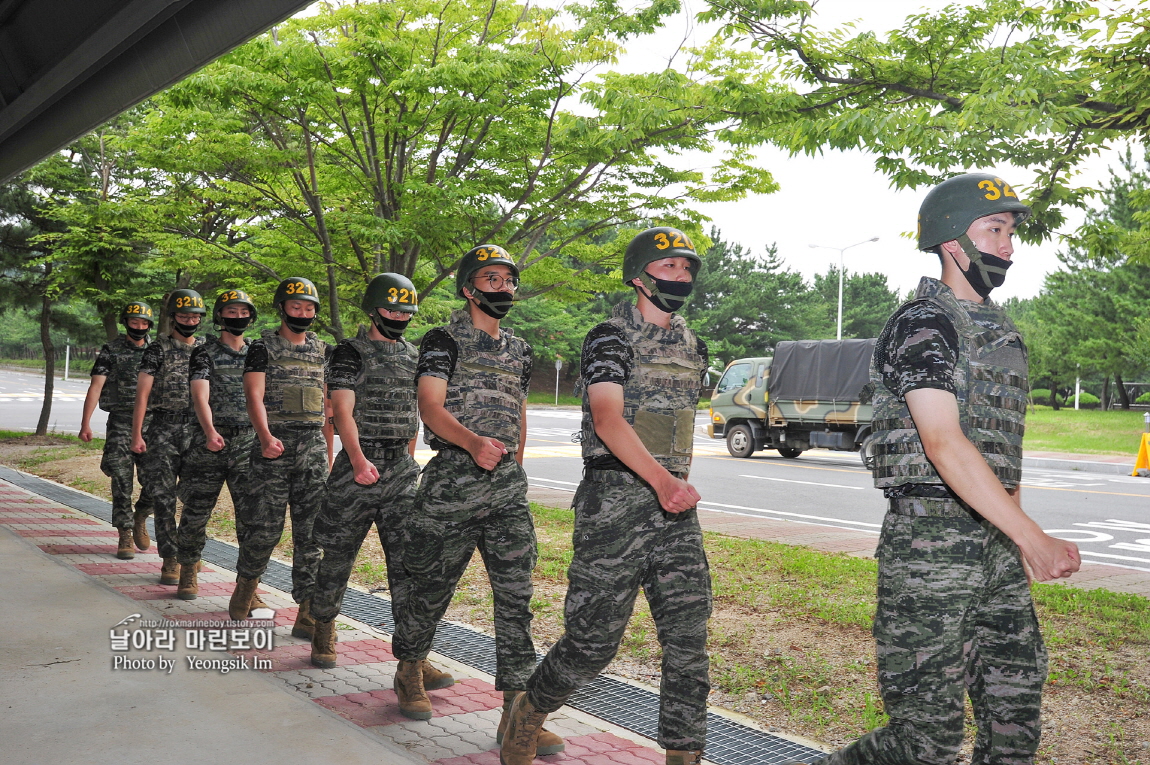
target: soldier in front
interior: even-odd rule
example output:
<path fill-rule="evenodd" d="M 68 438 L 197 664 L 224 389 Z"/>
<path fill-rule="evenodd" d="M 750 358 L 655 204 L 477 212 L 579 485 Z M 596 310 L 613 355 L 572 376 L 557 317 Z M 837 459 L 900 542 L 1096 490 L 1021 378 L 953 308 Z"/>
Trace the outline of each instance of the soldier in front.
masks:
<path fill-rule="evenodd" d="M 700 497 L 687 480 L 691 463 L 695 414 L 708 361 L 708 349 L 676 312 L 685 304 L 701 262 L 689 238 L 676 228 L 658 227 L 641 232 L 628 245 L 623 262 L 623 282 L 636 290 L 636 303 L 620 302 L 611 319 L 594 327 L 583 342 L 580 385 L 583 389 L 582 448 L 585 475 L 575 494 L 574 555 L 569 569 L 563 634 L 528 681 L 525 692 L 515 698 L 501 752 L 502 765 L 528 765 L 541 750 L 536 739 L 545 715 L 558 710 L 574 691 L 596 677 L 614 659 L 640 589 L 645 592 L 663 652 L 658 742 L 666 751 L 667 765 L 699 765 L 706 736 L 706 707 L 709 690 L 707 624 L 712 608 L 710 576 L 695 506 Z"/>
<path fill-rule="evenodd" d="M 874 411 L 874 480 L 889 502 L 877 552 L 879 567 L 877 612 L 874 623 L 879 684 L 890 723 L 817 762 L 837 765 L 915 763 L 942 765 L 956 761 L 964 735 L 964 693 L 970 695 L 977 732 L 972 760 L 979 763 L 1032 763 L 1039 744 L 1041 695 L 1048 661 L 1030 593 L 1030 576 L 1043 581 L 1068 577 L 1081 566 L 1077 546 L 1047 535 L 1021 508 L 1022 443 L 1028 387 L 1027 348 L 1007 313 L 987 297 L 1002 284 L 1012 263 L 1014 231 L 1031 213 L 1005 181 L 991 174 L 971 173 L 950 178 L 930 191 L 920 207 L 918 247 L 941 258 L 941 279 L 923 277 L 914 298 L 895 311 L 877 342 L 871 369 Z"/>

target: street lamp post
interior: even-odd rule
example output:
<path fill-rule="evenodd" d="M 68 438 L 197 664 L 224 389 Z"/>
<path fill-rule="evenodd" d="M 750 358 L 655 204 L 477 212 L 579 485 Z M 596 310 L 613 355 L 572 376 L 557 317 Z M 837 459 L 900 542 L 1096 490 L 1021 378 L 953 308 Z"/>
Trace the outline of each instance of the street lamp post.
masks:
<path fill-rule="evenodd" d="M 879 238 L 876 236 L 871 238 L 846 247 L 840 248 L 830 247 L 813 244 L 809 244 L 809 248 L 818 248 L 835 250 L 839 252 L 840 256 L 839 270 L 838 303 L 837 339 L 842 340 L 843 291 L 844 269 L 844 255 L 845 251 L 852 248 L 866 243 L 877 242 Z"/>

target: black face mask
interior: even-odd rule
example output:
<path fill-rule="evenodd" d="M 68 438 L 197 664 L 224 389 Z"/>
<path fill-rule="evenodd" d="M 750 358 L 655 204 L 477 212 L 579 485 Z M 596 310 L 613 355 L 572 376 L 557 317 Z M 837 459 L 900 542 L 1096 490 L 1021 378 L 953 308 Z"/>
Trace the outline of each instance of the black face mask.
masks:
<path fill-rule="evenodd" d="M 249 316 L 245 317 L 221 317 L 221 323 L 225 330 L 230 333 L 237 336 L 242 335 L 249 325 L 251 324 L 252 318 Z"/>
<path fill-rule="evenodd" d="M 474 290 L 473 296 L 482 312 L 495 319 L 502 319 L 509 312 L 514 300 L 514 294 L 500 291 L 493 292 Z"/>
<path fill-rule="evenodd" d="M 645 271 L 639 278 L 651 294 L 649 298 L 653 305 L 662 311 L 668 313 L 676 312 L 686 303 L 686 299 L 691 293 L 693 289 L 693 283 L 657 279 Z"/>
<path fill-rule="evenodd" d="M 186 338 L 193 336 L 200 329 L 200 324 L 190 325 L 181 323 L 173 319 L 173 328 L 182 336 Z"/>
<path fill-rule="evenodd" d="M 381 335 L 390 340 L 398 340 L 403 334 L 411 320 L 397 320 L 388 318 L 373 314 L 372 319 L 374 325 Z"/>
<path fill-rule="evenodd" d="M 981 298 L 986 299 L 992 290 L 1001 286 L 1005 282 L 1006 272 L 1013 262 L 979 250 L 965 234 L 959 241 L 971 262 L 968 268 L 964 270 L 959 267 L 971 287 Z M 954 263 L 958 265 L 956 258 Z"/>
<path fill-rule="evenodd" d="M 145 339 L 150 331 L 150 327 L 145 329 L 137 329 L 129 327 L 126 327 L 126 333 L 128 337 L 135 341 L 137 341 Z"/>
<path fill-rule="evenodd" d="M 285 313 L 282 317 L 284 324 L 292 331 L 298 333 L 306 332 L 313 322 L 316 316 L 306 317 L 294 317 L 290 316 Z"/>

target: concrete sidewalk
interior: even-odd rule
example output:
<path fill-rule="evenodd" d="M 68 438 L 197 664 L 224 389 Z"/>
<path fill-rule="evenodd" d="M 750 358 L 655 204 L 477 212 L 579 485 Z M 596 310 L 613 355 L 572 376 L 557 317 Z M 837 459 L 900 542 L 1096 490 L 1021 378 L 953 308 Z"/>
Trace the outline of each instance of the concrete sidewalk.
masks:
<path fill-rule="evenodd" d="M 140 614 L 139 620 L 162 621 L 160 610 L 120 593 L 59 556 L 47 555 L 35 542 L 115 542 L 90 524 L 81 524 L 54 511 L 55 518 L 24 512 L 25 520 L 55 520 L 61 523 L 23 524 L 83 536 L 43 537 L 0 526 L 0 609 L 8 615 L 0 682 L 7 708 L 0 717 L 0 759 L 7 762 L 84 763 L 149 763 L 194 759 L 206 762 L 285 763 L 328 763 L 337 755 L 340 763 L 423 763 L 402 748 L 373 736 L 303 696 L 289 693 L 263 672 L 188 671 L 184 635 L 179 635 L 171 652 L 129 650 L 118 655 L 132 659 L 154 659 L 162 653 L 177 664 L 172 670 L 113 670 L 116 653 L 110 649 L 110 630 L 131 614 Z M 12 502 L 5 501 L 2 512 L 11 516 Z"/>

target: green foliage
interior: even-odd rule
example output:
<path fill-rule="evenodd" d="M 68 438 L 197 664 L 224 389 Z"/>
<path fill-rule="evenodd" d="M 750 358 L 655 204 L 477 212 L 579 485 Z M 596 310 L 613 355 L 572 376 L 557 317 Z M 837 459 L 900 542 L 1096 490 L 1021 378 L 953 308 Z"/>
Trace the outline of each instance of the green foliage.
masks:
<path fill-rule="evenodd" d="M 898 294 L 888 286 L 887 277 L 880 273 L 853 274 L 848 271 L 844 273 L 842 332 L 842 338 L 877 338 L 888 320 L 900 303 Z M 825 275 L 816 274 L 814 278 L 814 289 L 822 299 L 829 328 L 826 332 L 827 337 L 834 337 L 836 332 L 838 305 L 838 268 L 832 265 Z M 823 336 L 811 333 L 811 339 Z"/>
<path fill-rule="evenodd" d="M 1148 392 L 1141 394 L 1136 400 L 1136 404 L 1150 404 L 1150 390 Z"/>
<path fill-rule="evenodd" d="M 1077 401 L 1081 407 L 1095 407 L 1100 403 L 1100 399 L 1096 396 L 1088 392 L 1084 391 L 1078 396 L 1071 395 L 1067 401 L 1067 405 L 1072 406 Z"/>
<path fill-rule="evenodd" d="M 1122 455 L 1132 460 L 1137 451 L 1143 430 L 1142 411 L 1104 411 L 1097 408 L 1074 410 L 1072 398 L 1057 411 L 1044 406 L 1032 407 L 1027 416 L 1023 447 L 1025 451 L 1038 451 Z M 1083 393 L 1084 402 L 1087 394 Z"/>

